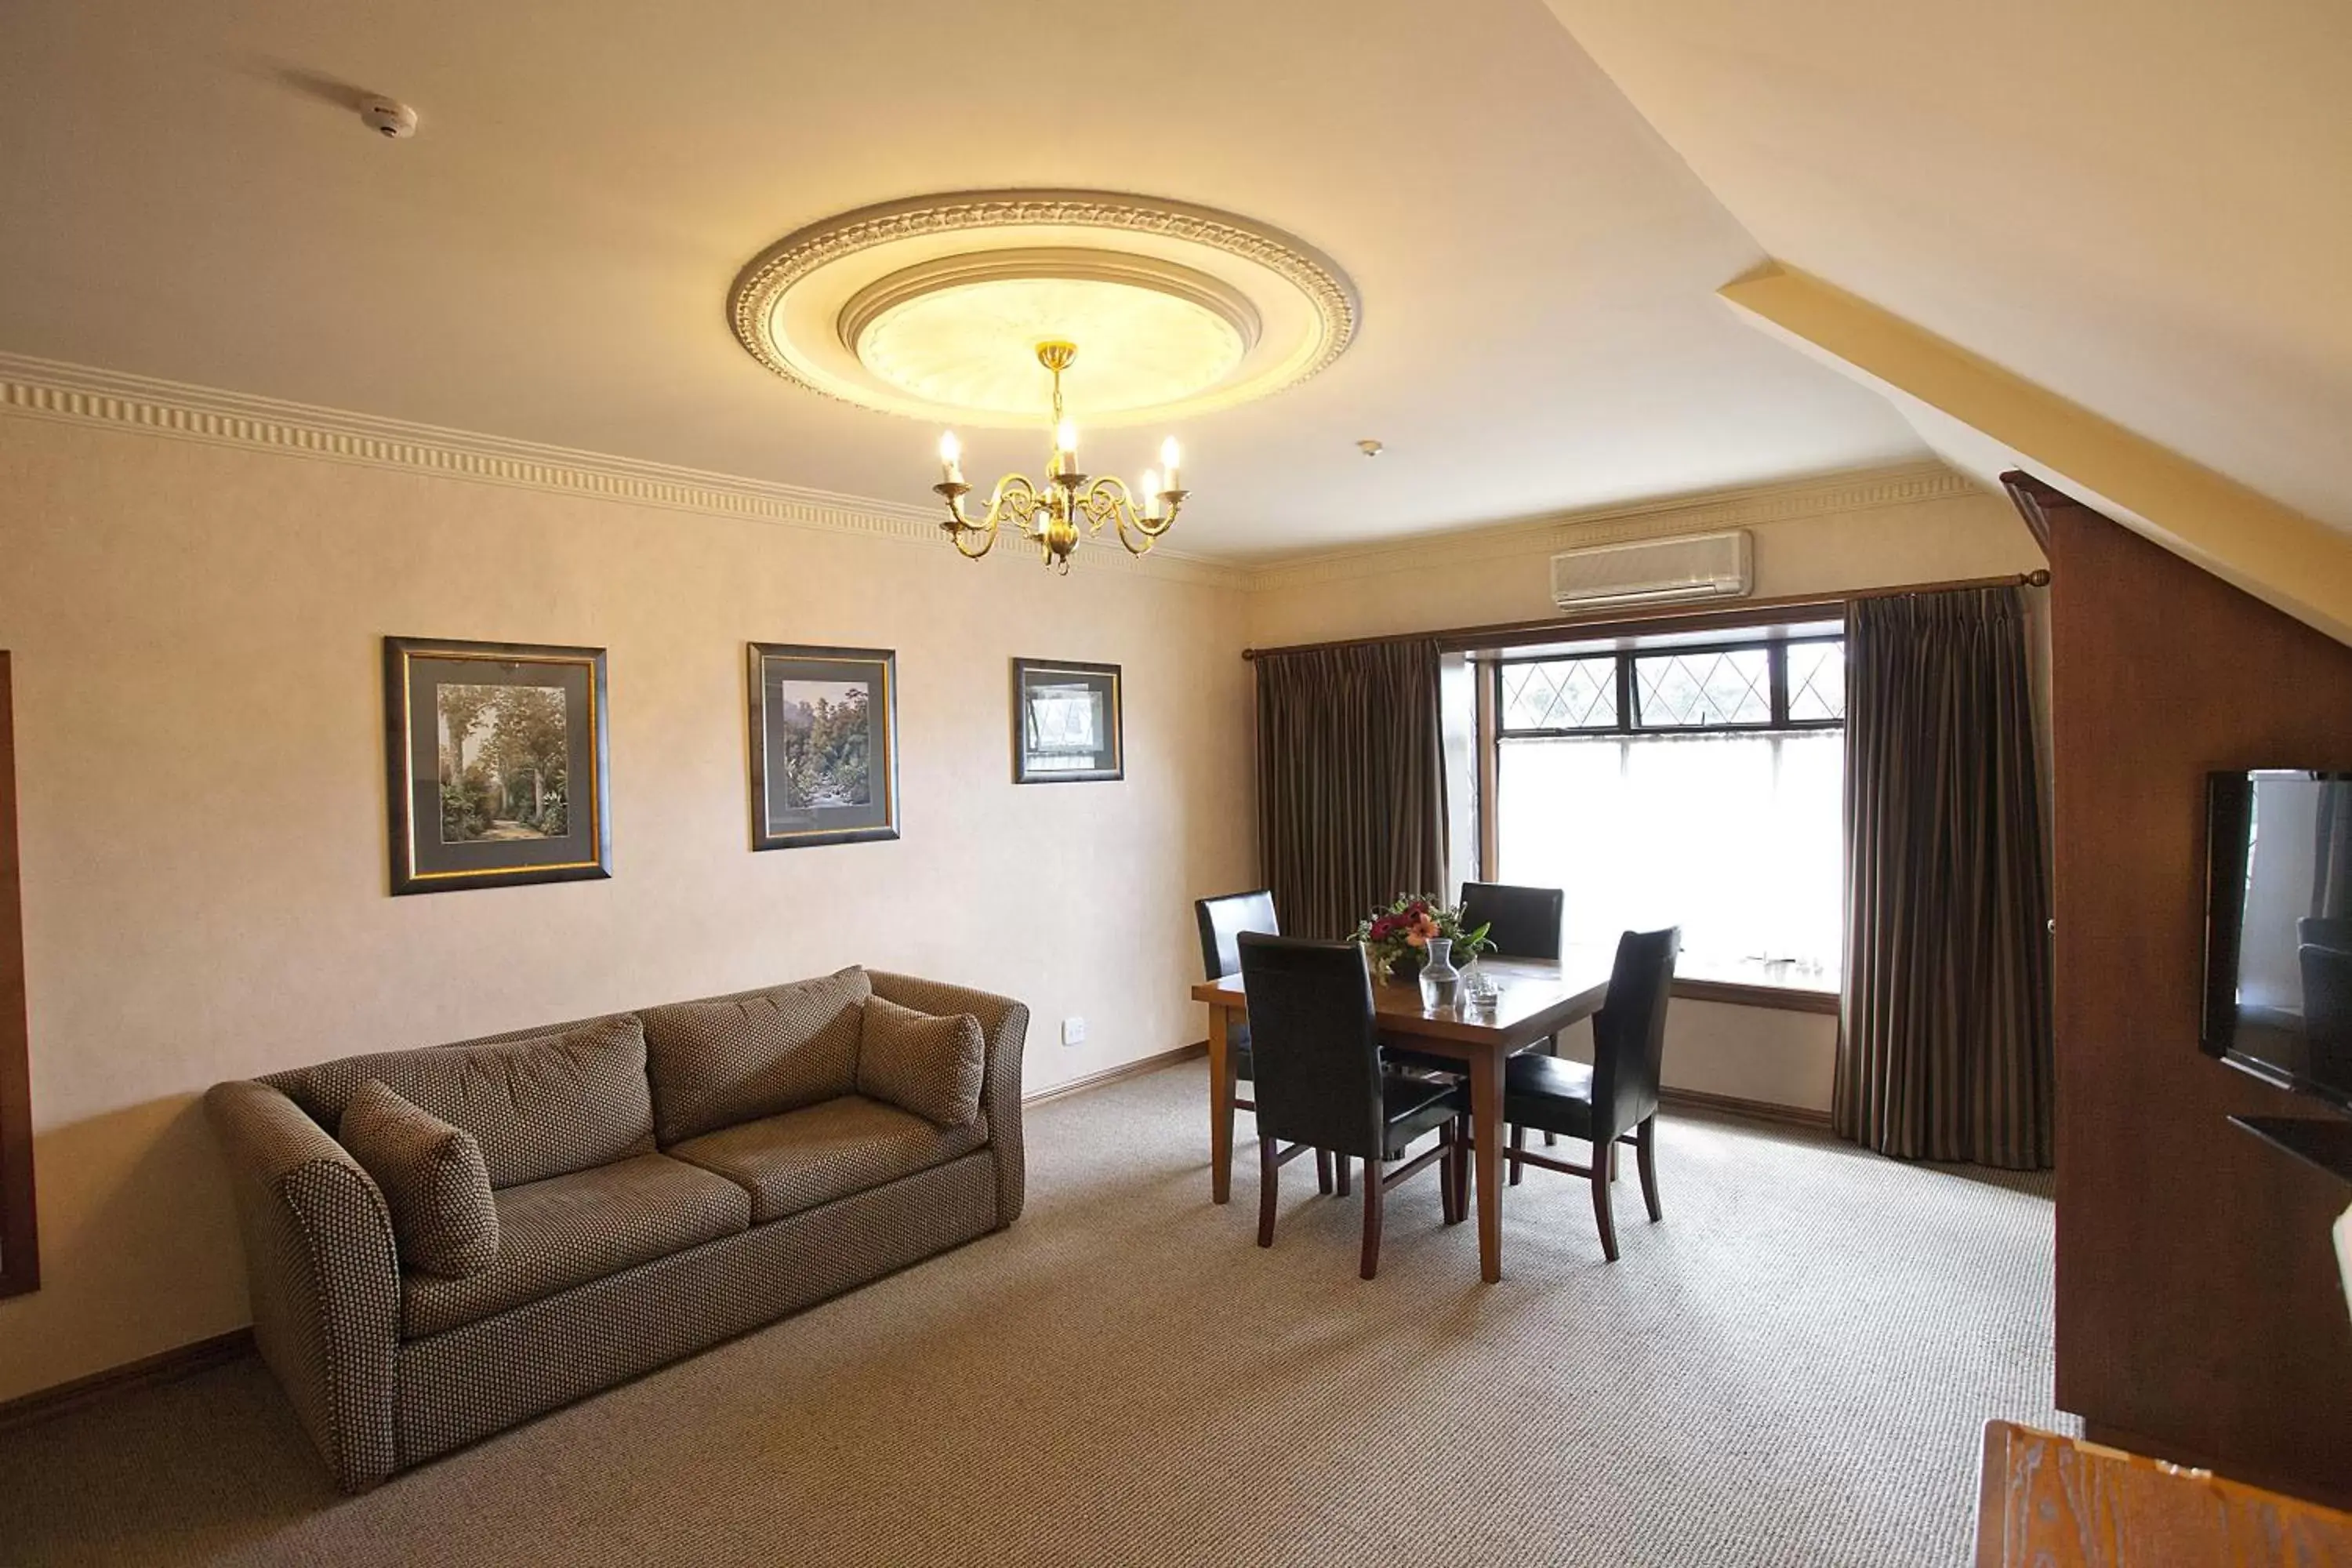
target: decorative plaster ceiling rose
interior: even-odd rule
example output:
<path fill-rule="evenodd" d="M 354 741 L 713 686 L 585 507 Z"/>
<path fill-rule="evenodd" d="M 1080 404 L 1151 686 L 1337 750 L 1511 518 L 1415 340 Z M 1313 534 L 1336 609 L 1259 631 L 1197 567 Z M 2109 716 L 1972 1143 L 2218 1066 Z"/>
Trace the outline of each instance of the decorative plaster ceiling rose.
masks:
<path fill-rule="evenodd" d="M 740 275 L 730 298 L 730 320 L 746 351 L 785 379 L 837 398 L 926 420 L 1003 428 L 1033 426 L 1049 394 L 1034 353 L 1041 339 L 1069 340 L 1082 350 L 1064 381 L 1073 416 L 1097 427 L 1160 421 L 1261 398 L 1317 373 L 1349 346 L 1360 311 L 1352 287 L 1328 260 L 1291 237 L 1236 216 L 1187 205 L 1105 192 L 970 192 L 867 207 L 805 227 L 772 247 Z"/>

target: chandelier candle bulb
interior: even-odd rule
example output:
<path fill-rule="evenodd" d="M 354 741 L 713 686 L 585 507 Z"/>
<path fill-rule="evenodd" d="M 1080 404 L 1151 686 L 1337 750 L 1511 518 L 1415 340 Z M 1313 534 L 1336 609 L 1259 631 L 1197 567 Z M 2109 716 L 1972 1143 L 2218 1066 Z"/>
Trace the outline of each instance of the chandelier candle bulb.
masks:
<path fill-rule="evenodd" d="M 1144 502 L 1146 518 L 1157 521 L 1162 503 L 1160 476 L 1157 470 L 1146 470 L 1139 484 L 1139 493 Z"/>
<path fill-rule="evenodd" d="M 939 445 L 939 453 L 941 463 L 944 481 L 952 484 L 962 483 L 962 476 L 960 464 L 961 449 L 960 442 L 953 431 L 942 433 Z"/>
<path fill-rule="evenodd" d="M 1178 474 L 1181 453 L 1177 439 L 1171 436 L 1163 441 L 1160 453 L 1161 463 L 1165 472 L 1165 483 L 1168 490 L 1172 491 L 1181 488 L 1178 479 Z"/>

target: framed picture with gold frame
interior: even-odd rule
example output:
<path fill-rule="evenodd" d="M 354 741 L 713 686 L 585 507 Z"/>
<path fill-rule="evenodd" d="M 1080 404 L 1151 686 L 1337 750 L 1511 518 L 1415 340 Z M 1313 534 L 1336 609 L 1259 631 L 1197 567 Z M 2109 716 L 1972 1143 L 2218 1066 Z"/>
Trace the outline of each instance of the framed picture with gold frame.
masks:
<path fill-rule="evenodd" d="M 1120 668 L 1118 665 L 1015 658 L 1013 661 L 1014 784 L 1022 784 L 1068 782 L 1105 782 L 1123 779 L 1123 725 Z"/>
<path fill-rule="evenodd" d="M 383 644 L 391 891 L 396 896 L 611 876 L 605 651 L 600 648 L 387 637 Z"/>
<path fill-rule="evenodd" d="M 761 850 L 898 838 L 895 650 L 752 643 L 748 653 L 749 734 L 752 848 Z"/>

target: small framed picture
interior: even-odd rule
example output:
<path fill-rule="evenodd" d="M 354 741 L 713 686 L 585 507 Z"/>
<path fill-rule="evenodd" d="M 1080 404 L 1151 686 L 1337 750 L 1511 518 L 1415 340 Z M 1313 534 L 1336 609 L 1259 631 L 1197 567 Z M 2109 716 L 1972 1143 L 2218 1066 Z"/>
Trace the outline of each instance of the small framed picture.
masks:
<path fill-rule="evenodd" d="M 1014 776 L 1015 784 L 1120 780 L 1123 776 L 1123 744 L 1119 666 L 1106 664 L 1019 658 L 1013 660 Z"/>
<path fill-rule="evenodd" d="M 748 647 L 752 848 L 761 850 L 898 838 L 900 835 L 897 783 L 895 651 L 890 650 L 754 643 Z"/>
<path fill-rule="evenodd" d="M 602 648 L 385 637 L 384 663 L 391 892 L 404 895 L 611 876 L 605 655 Z"/>

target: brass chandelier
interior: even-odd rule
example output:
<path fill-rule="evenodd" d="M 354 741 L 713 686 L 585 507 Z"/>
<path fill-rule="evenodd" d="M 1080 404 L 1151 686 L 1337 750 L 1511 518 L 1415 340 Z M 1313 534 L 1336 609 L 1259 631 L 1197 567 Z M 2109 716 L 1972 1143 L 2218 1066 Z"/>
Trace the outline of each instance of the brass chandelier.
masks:
<path fill-rule="evenodd" d="M 1116 476 L 1090 478 L 1076 468 L 1076 424 L 1065 415 L 1060 376 L 1076 357 L 1076 344 L 1058 339 L 1036 343 L 1036 357 L 1052 377 L 1052 447 L 1046 479 L 1042 487 L 1023 474 L 1007 474 L 995 483 L 985 514 L 975 521 L 965 510 L 962 499 L 971 491 L 961 468 L 961 444 L 952 430 L 943 434 L 938 446 L 944 478 L 932 489 L 945 500 L 950 517 L 940 525 L 961 554 L 976 561 L 994 544 L 1000 527 L 1009 521 L 1024 539 L 1039 546 L 1044 563 L 1066 575 L 1082 532 L 1098 534 L 1106 523 L 1114 524 L 1120 542 L 1133 554 L 1141 555 L 1171 526 L 1188 493 L 1179 480 L 1180 448 L 1172 436 L 1161 445 L 1161 469 L 1146 471 L 1139 487 L 1141 500 Z"/>

